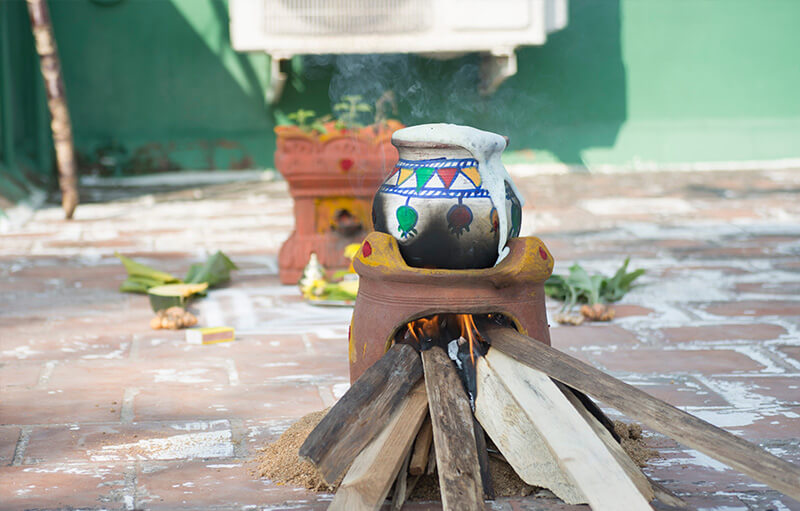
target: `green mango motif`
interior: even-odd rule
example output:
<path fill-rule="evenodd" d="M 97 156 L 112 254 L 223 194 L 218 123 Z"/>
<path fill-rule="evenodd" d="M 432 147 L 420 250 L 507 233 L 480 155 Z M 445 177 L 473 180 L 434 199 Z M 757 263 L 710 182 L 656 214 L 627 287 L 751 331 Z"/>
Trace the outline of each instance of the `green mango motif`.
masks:
<path fill-rule="evenodd" d="M 413 207 L 406 205 L 402 205 L 396 211 L 396 215 L 399 225 L 398 229 L 400 232 L 402 238 L 415 235 L 416 231 L 414 228 L 418 220 L 418 212 Z"/>

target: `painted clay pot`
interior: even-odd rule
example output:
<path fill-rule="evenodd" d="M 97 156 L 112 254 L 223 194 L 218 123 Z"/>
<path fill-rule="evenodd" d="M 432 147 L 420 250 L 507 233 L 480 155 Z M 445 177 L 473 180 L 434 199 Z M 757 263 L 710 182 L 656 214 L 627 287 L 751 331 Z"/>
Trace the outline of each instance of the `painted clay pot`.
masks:
<path fill-rule="evenodd" d="M 518 236 L 521 222 L 521 204 L 507 182 L 504 207 L 497 208 L 484 184 L 477 159 L 466 148 L 453 144 L 402 141 L 393 138 L 392 142 L 398 149 L 400 158 L 393 171 L 380 187 L 373 201 L 372 213 L 374 229 L 396 237 L 402 257 L 409 266 L 450 269 L 489 268 L 497 262 L 500 224 L 498 210 L 504 210 L 507 218 L 508 238 Z"/>

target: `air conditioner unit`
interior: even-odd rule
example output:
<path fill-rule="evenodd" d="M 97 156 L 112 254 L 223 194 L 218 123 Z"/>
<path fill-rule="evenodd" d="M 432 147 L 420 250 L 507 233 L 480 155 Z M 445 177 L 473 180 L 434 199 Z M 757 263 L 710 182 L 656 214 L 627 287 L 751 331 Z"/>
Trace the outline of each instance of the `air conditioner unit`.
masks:
<path fill-rule="evenodd" d="M 279 96 L 285 77 L 280 71 L 280 60 L 303 54 L 414 53 L 454 56 L 468 52 L 483 53 L 481 91 L 489 94 L 506 78 L 516 72 L 515 48 L 522 45 L 540 45 L 545 43 L 548 34 L 567 26 L 567 0 L 231 0 L 229 4 L 232 46 L 239 51 L 264 51 L 272 56 L 272 82 L 266 96 L 273 101 Z"/>

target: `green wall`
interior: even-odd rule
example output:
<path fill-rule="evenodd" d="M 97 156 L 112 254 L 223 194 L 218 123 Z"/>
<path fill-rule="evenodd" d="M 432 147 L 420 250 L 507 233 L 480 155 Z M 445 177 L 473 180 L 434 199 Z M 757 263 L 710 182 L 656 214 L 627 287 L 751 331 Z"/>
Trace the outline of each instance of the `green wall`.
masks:
<path fill-rule="evenodd" d="M 270 64 L 265 54 L 239 54 L 230 49 L 226 0 L 50 0 L 82 168 L 87 172 L 134 173 L 179 168 L 247 168 L 272 166 L 275 119 L 301 107 L 329 113 L 332 100 L 344 94 L 361 94 L 372 102 L 387 89 L 395 91 L 401 120 L 408 124 L 443 121 L 470 124 L 510 135 L 512 143 L 508 161 L 627 166 L 689 162 L 800 158 L 800 68 L 798 64 L 800 0 L 570 0 L 569 27 L 550 36 L 546 45 L 519 49 L 519 72 L 488 99 L 477 95 L 478 59 L 474 54 L 446 62 L 407 55 L 309 56 L 292 60 L 289 80 L 281 102 L 273 108 L 263 100 Z M 15 74 L 27 76 L 20 98 L 27 106 L 18 113 L 16 141 L 33 162 L 49 163 L 41 154 L 41 135 L 36 135 L 35 79 L 30 78 L 32 58 L 23 0 L 8 0 L 12 42 L 21 56 L 14 65 Z"/>

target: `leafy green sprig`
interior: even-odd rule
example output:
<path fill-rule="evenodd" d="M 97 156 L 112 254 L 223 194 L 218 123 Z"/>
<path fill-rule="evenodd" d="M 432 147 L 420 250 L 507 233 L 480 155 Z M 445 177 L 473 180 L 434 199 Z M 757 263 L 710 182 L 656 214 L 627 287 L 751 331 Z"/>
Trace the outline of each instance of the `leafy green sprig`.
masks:
<path fill-rule="evenodd" d="M 633 286 L 633 282 L 646 271 L 643 268 L 628 272 L 628 266 L 630 258 L 626 258 L 623 264 L 612 277 L 607 277 L 601 274 L 590 275 L 583 267 L 576 263 L 570 267 L 568 275 L 553 274 L 545 283 L 545 294 L 564 303 L 560 312 L 570 311 L 577 303 L 585 303 L 591 305 L 599 303 L 609 303 L 619 301 Z"/>

